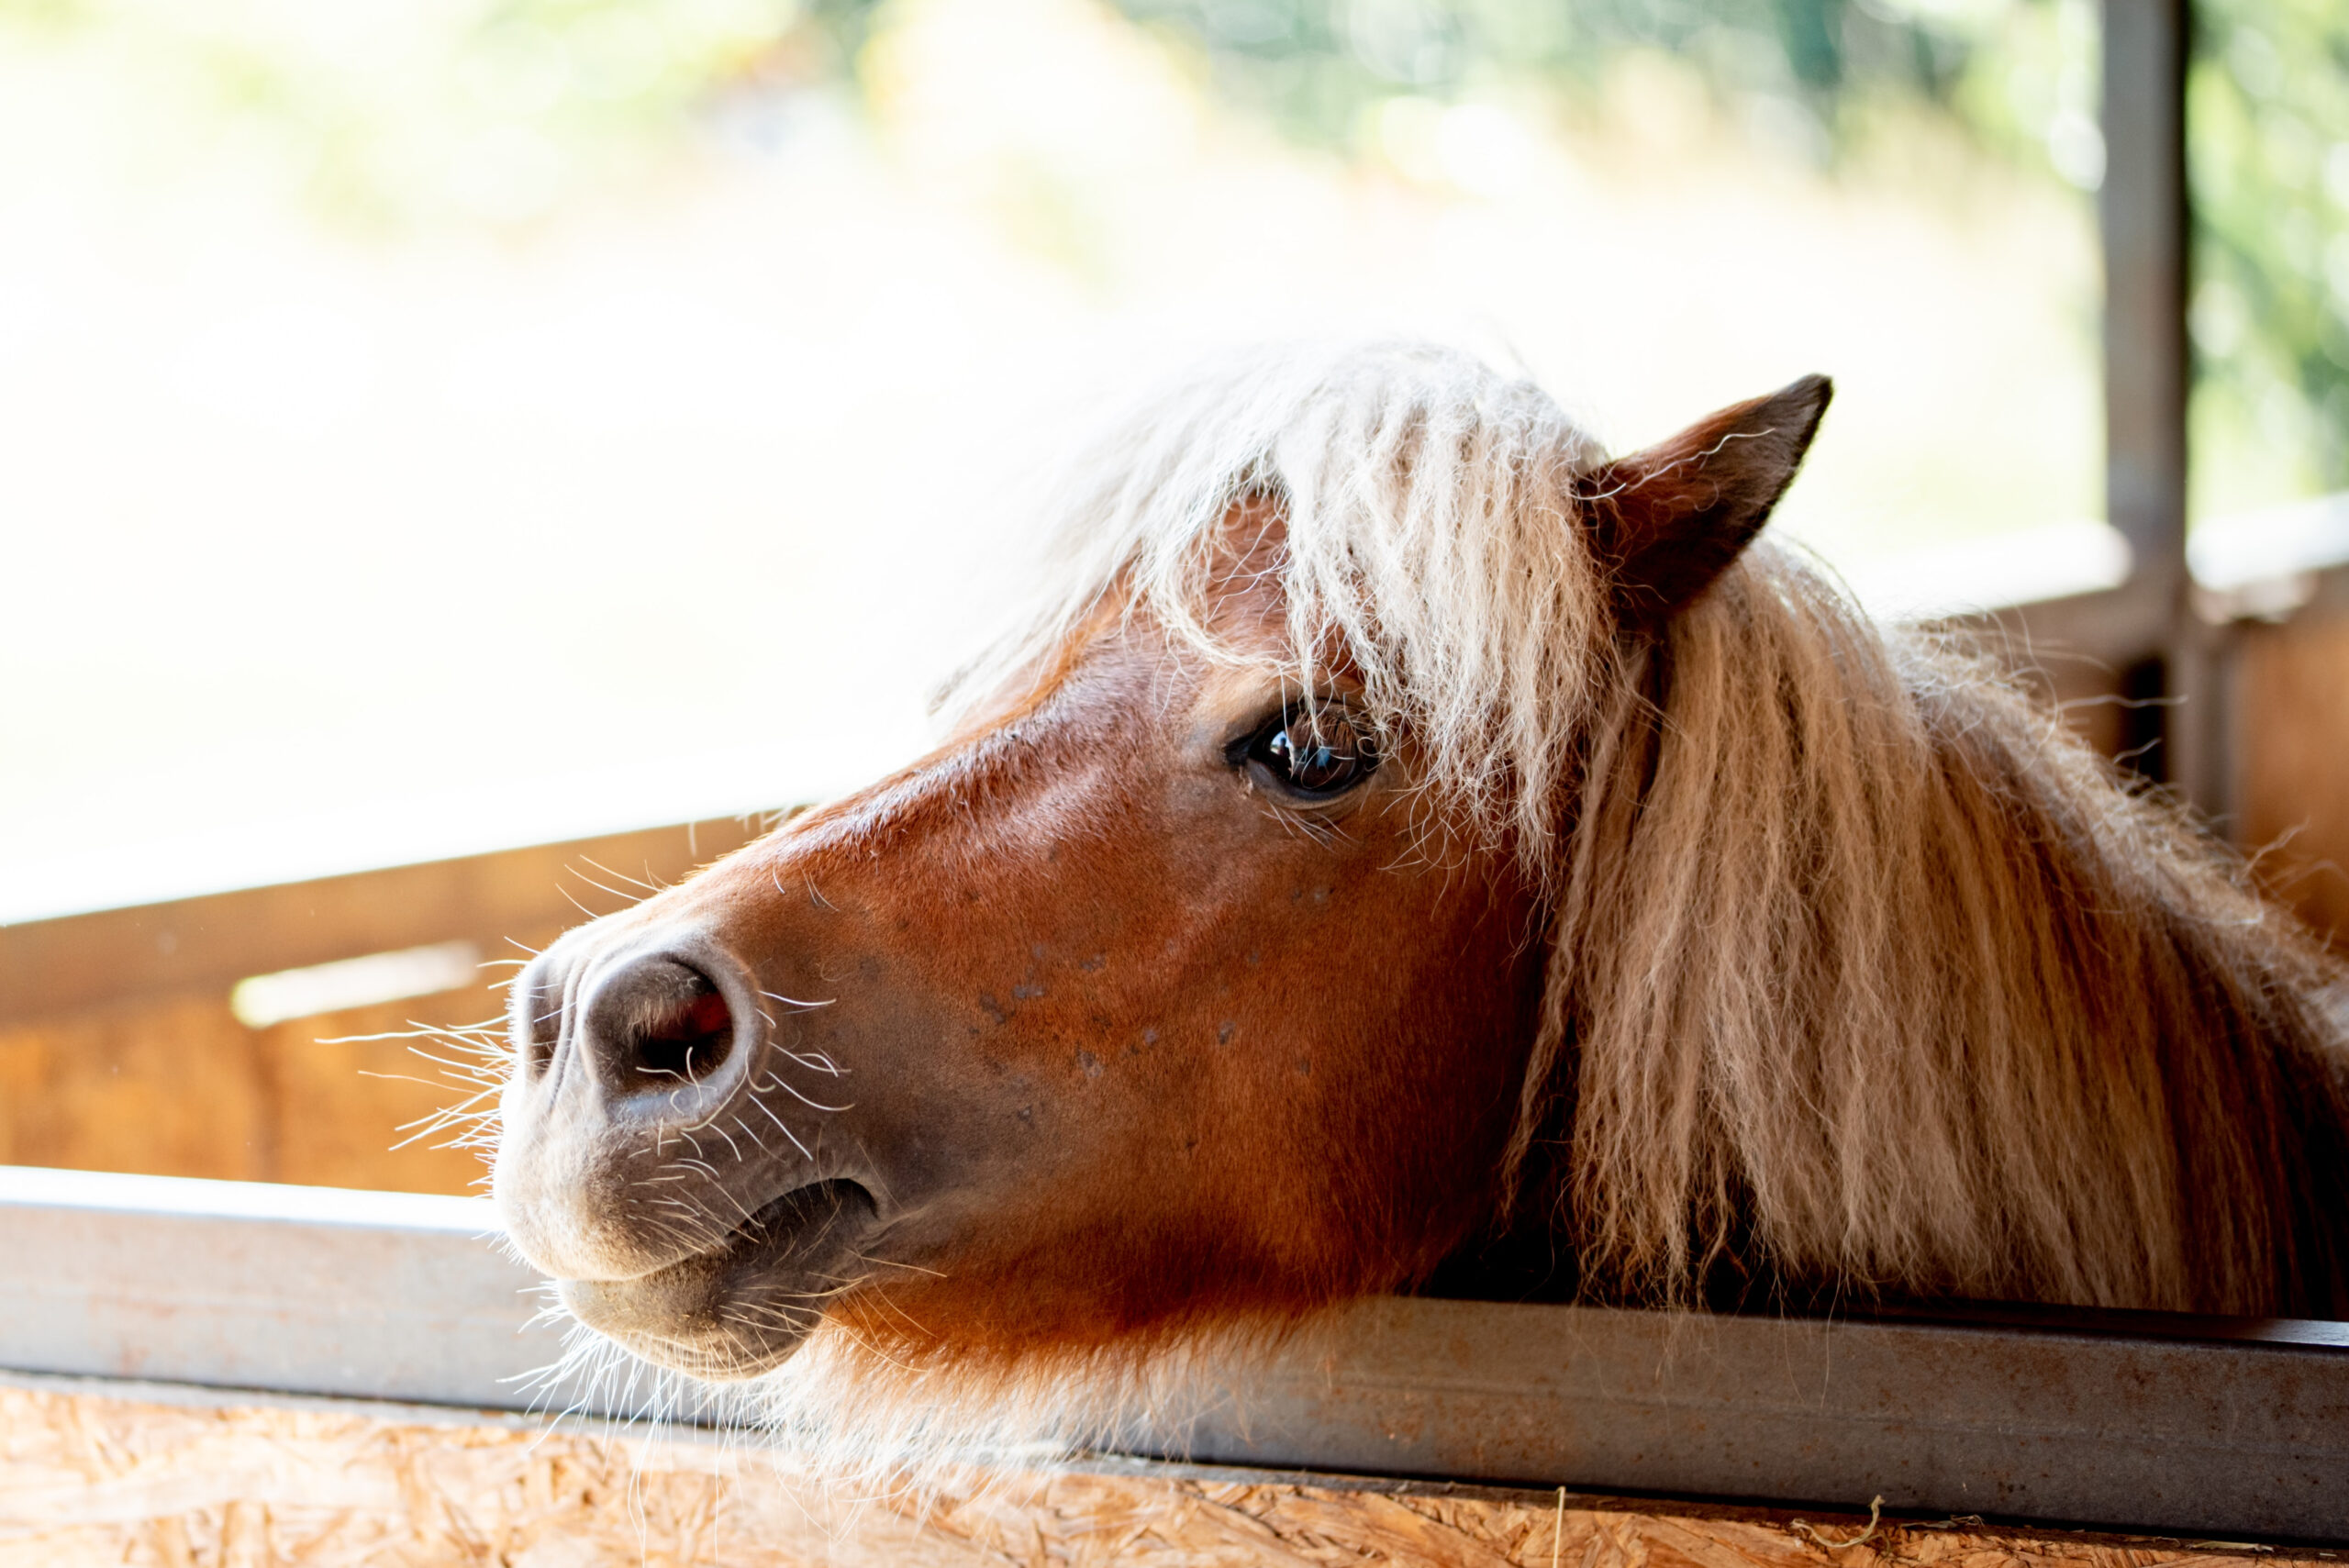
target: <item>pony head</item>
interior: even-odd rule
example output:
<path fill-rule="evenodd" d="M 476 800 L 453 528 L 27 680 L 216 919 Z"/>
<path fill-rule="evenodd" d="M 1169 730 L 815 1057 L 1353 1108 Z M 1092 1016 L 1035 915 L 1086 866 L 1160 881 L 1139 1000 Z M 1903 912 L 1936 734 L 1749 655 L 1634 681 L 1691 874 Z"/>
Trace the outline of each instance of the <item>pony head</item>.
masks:
<path fill-rule="evenodd" d="M 1962 660 L 1884 638 L 1808 568 L 1753 540 L 1800 462 L 1830 397 L 1819 377 L 1720 412 L 1657 448 L 1609 460 L 1539 391 L 1449 350 L 1405 346 L 1249 356 L 1170 385 L 1128 411 L 1064 471 L 1038 602 L 953 691 L 952 733 L 929 757 L 555 944 L 519 976 L 495 1191 L 513 1240 L 581 1320 L 645 1359 L 708 1380 L 806 1377 L 998 1391 L 1035 1368 L 1128 1368 L 1205 1333 L 1287 1323 L 1347 1296 L 1408 1286 L 1511 1224 L 1551 1240 L 1582 1286 L 1670 1295 L 1719 1261 L 1854 1285 L 2154 1305 L 2197 1303 L 2196 1273 L 2248 1300 L 2278 1226 L 2235 1203 L 2199 1251 L 2179 1139 L 2246 1106 L 2205 1073 L 2181 1096 L 2141 993 L 2229 976 L 2289 1012 L 2267 918 L 2043 717 Z M 2199 1167 L 2228 1193 L 2280 1182 L 2238 1132 Z M 2182 981 L 2176 931 L 2208 932 L 2212 957 Z M 2090 955 L 2131 976 L 2136 1000 L 2084 968 Z"/>

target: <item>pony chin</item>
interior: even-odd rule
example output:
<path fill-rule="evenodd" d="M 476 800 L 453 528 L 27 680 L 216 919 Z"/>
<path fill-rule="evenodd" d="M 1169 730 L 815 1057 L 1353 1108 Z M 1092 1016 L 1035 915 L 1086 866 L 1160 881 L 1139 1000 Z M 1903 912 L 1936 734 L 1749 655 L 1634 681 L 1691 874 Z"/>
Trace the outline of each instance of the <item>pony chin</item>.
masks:
<path fill-rule="evenodd" d="M 1130 1447 L 1145 1433 L 1159 1443 L 1241 1399 L 1233 1369 L 1261 1362 L 1280 1346 L 1314 1332 L 1323 1315 L 1243 1318 L 1083 1348 L 974 1356 L 962 1346 L 881 1344 L 859 1328 L 828 1318 L 780 1364 L 756 1376 L 717 1384 L 650 1363 L 617 1341 L 579 1326 L 544 1385 L 572 1393 L 574 1407 L 628 1409 L 652 1428 L 717 1426 L 756 1433 L 779 1473 L 858 1496 L 912 1496 L 995 1488 L 1020 1472 L 1048 1471 L 1082 1451 Z"/>

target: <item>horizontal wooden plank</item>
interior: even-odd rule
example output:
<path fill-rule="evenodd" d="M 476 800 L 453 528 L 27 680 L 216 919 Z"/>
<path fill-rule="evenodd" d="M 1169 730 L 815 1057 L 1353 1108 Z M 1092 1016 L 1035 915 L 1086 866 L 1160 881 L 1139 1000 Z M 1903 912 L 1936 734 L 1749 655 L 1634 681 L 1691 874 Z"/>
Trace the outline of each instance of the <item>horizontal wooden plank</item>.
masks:
<path fill-rule="evenodd" d="M 626 906 L 648 885 L 670 883 L 758 836 L 758 821 L 727 817 L 706 821 L 0 927 L 0 1024 L 165 993 L 227 989 L 249 975 L 457 939 L 471 940 L 491 957 L 516 954 L 512 941 Z"/>
<path fill-rule="evenodd" d="M 0 1024 L 0 1163 L 332 1186 L 465 1194 L 487 1175 L 479 1150 L 451 1145 L 469 1123 L 433 1128 L 435 1115 L 462 1106 L 481 1092 L 482 1035 L 455 1032 L 502 1019 L 507 969 L 486 969 L 463 989 L 250 1029 L 232 1015 L 226 988 L 169 993 Z"/>
<path fill-rule="evenodd" d="M 2349 1539 L 2349 1329 L 2099 1315 L 2066 1323 L 1780 1319 L 1415 1299 L 1357 1303 L 1259 1363 L 1207 1381 L 1198 1405 L 1123 1434 L 1134 1451 L 1243 1465 L 1817 1502 L 1882 1496 L 1905 1509 L 2315 1539 Z M 510 1408 L 531 1404 L 526 1375 L 554 1359 L 558 1334 L 533 1316 L 532 1276 L 493 1245 L 490 1211 L 468 1200 L 0 1169 L 0 1251 L 17 1265 L 0 1277 L 0 1368 Z"/>

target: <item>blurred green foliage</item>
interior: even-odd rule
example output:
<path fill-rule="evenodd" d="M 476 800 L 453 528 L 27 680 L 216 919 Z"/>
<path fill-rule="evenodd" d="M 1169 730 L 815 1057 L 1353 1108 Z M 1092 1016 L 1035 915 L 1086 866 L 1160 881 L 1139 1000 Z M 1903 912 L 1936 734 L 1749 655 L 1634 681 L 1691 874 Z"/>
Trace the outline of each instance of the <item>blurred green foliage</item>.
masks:
<path fill-rule="evenodd" d="M 1128 14 L 1186 36 L 1204 50 L 1225 89 L 1269 111 L 1291 135 L 1341 144 L 1355 133 L 1364 106 L 1401 91 L 1443 96 L 1526 87 L 1595 89 L 1609 60 L 1626 47 L 1659 48 L 1683 59 L 1720 91 L 1785 95 L 1830 125 L 1851 95 L 1881 85 L 1947 105 L 1979 43 L 1985 22 L 2009 7 L 1968 13 L 1838 0 L 1577 0 L 1569 6 L 1536 0 L 1470 0 L 1450 6 L 1408 0 L 1118 0 Z"/>
<path fill-rule="evenodd" d="M 2196 220 L 2195 287 L 2190 321 L 2198 361 L 2194 419 L 2198 513 L 2209 515 L 2324 490 L 2349 489 L 2349 8 L 2337 0 L 2199 0 L 2197 48 L 2188 80 L 2189 175 Z"/>
<path fill-rule="evenodd" d="M 1570 106 L 1598 90 L 1606 62 L 1630 48 L 1664 50 L 1692 67 L 1724 105 L 1745 110 L 1748 125 L 1830 165 L 1865 150 L 1891 108 L 1943 117 L 2012 164 L 2045 169 L 2085 189 L 2100 183 L 2104 151 L 2094 117 L 2095 17 L 2087 5 L 2052 0 L 1475 0 L 1444 7 L 1414 0 L 1117 0 L 1130 15 L 1176 33 L 1202 53 L 1220 87 L 1306 140 L 1367 150 L 1367 113 L 1399 93 L 1450 99 L 1534 91 Z M 2188 117 L 2193 220 L 2196 514 L 2211 516 L 2349 485 L 2349 6 L 2341 0 L 2197 0 Z"/>
<path fill-rule="evenodd" d="M 887 23 L 889 0 L 0 0 L 0 40 L 75 57 L 162 142 L 201 125 L 259 153 L 280 186 L 362 221 L 451 212 L 500 223 L 529 219 L 573 189 L 606 180 L 715 105 L 811 89 L 845 94 L 868 35 Z M 2095 126 L 2095 0 L 1110 0 L 1116 8 L 1200 68 L 1216 95 L 1305 143 L 1375 159 L 1387 110 L 1500 102 L 1539 122 L 1596 112 L 1612 63 L 1633 50 L 1676 60 L 1747 132 L 1826 170 L 1867 154 L 1898 119 L 1952 126 L 2008 166 L 2088 189 L 2100 180 L 2104 151 Z M 2190 167 L 2195 210 L 2198 506 L 2206 513 L 2349 484 L 2349 6 L 2341 0 L 2200 0 L 2189 90 Z"/>
<path fill-rule="evenodd" d="M 1748 124 L 1829 165 L 1866 150 L 1888 107 L 1943 117 L 2009 161 L 2093 188 L 2102 177 L 2103 148 L 2094 117 L 2095 17 L 2087 6 L 2052 0 L 1468 0 L 1447 7 L 1409 0 L 1117 0 L 1129 14 L 1177 35 L 1203 55 L 1219 87 L 1303 139 L 1363 151 L 1375 145 L 1369 115 L 1399 93 L 1447 100 L 1533 92 L 1567 106 L 1597 91 L 1606 62 L 1629 48 L 1664 50 L 1693 68 L 1725 106 L 1745 110 Z M 2196 514 L 2211 516 L 2349 485 L 2349 6 L 2339 0 L 2198 0 L 2188 90 L 2189 176 L 2193 213 Z"/>
<path fill-rule="evenodd" d="M 513 165 L 472 183 L 511 185 L 517 209 L 573 149 L 611 153 L 625 138 L 658 132 L 729 92 L 852 82 L 854 60 L 889 0 L 0 0 L 0 43 L 38 38 L 98 58 L 111 76 L 173 105 L 206 106 L 270 127 L 320 194 L 400 209 L 437 183 L 465 187 L 461 164 Z M 2018 151 L 2053 147 L 2058 170 L 2092 183 L 2095 161 L 2065 160 L 2059 122 L 2088 107 L 2093 28 L 2061 24 L 2092 15 L 2090 0 L 1138 0 L 1110 3 L 1177 50 L 1204 59 L 1220 96 L 1266 115 L 1289 137 L 1325 147 L 1360 148 L 1367 117 L 1397 95 L 1447 101 L 1528 89 L 1567 106 L 1596 89 L 1625 49 L 1673 55 L 1727 101 L 1772 112 L 1778 139 L 1825 162 L 1868 134 L 1867 105 L 1913 102 L 1947 114 Z"/>

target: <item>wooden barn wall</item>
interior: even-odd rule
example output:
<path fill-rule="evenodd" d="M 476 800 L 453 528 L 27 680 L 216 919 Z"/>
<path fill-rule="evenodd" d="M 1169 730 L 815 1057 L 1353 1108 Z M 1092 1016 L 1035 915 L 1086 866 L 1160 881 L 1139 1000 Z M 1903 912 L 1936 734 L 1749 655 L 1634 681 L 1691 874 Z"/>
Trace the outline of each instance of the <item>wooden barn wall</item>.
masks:
<path fill-rule="evenodd" d="M 2235 646 L 2230 742 L 2234 766 L 2234 813 L 2238 842 L 2256 854 L 2261 882 L 2343 951 L 2349 951 L 2349 606 L 2322 604 L 2283 624 L 2243 628 Z"/>
<path fill-rule="evenodd" d="M 409 1047 L 444 1056 L 447 1049 L 421 1040 L 354 1038 L 494 1019 L 501 998 L 484 986 L 250 1030 L 231 1016 L 225 994 L 215 991 L 100 1006 L 0 1029 L 0 1163 L 416 1192 L 466 1194 L 485 1170 L 478 1157 L 414 1126 L 473 1092 Z"/>
<path fill-rule="evenodd" d="M 444 1062 L 462 1059 L 429 1031 L 493 1022 L 503 1014 L 502 965 L 465 989 L 248 1029 L 228 1009 L 232 985 L 250 974 L 460 939 L 473 940 L 487 960 L 520 958 L 588 916 L 622 907 L 647 885 L 668 883 L 749 840 L 760 825 L 732 818 L 0 929 L 0 1163 L 434 1193 L 466 1194 L 484 1173 L 478 1157 L 438 1134 L 411 1137 L 418 1122 L 474 1092 Z"/>
<path fill-rule="evenodd" d="M 0 1388 L 0 1568 L 73 1568 L 84 1564 L 238 1568 L 383 1562 L 580 1568 L 602 1563 L 740 1568 L 1076 1568 L 1116 1562 L 1181 1568 L 1311 1568 L 1406 1562 L 1433 1568 L 2205 1568 L 2231 1563 L 2338 1563 L 2341 1552 L 1985 1526 L 1976 1518 L 1870 1522 L 1865 1514 L 1751 1508 L 1110 1462 L 1050 1474 L 991 1472 L 929 1491 L 822 1489 L 739 1447 L 550 1429 L 531 1423 L 476 1424 L 354 1407 L 215 1407 L 157 1403 L 102 1393 Z"/>
<path fill-rule="evenodd" d="M 2277 621 L 2246 620 L 2203 629 L 2214 673 L 2187 700 L 2220 748 L 2207 789 L 2196 798 L 2221 833 L 2247 857 L 2262 887 L 2349 955 L 2349 570 L 2334 569 L 2305 580 L 2306 604 Z M 2069 726 L 2107 755 L 2121 755 L 2165 728 L 2193 732 L 2197 726 L 2154 719 L 2126 689 L 2127 672 L 2080 650 L 2087 639 L 2055 637 L 2034 644 L 2020 614 L 1973 630 L 2048 699 L 2059 705 Z"/>

